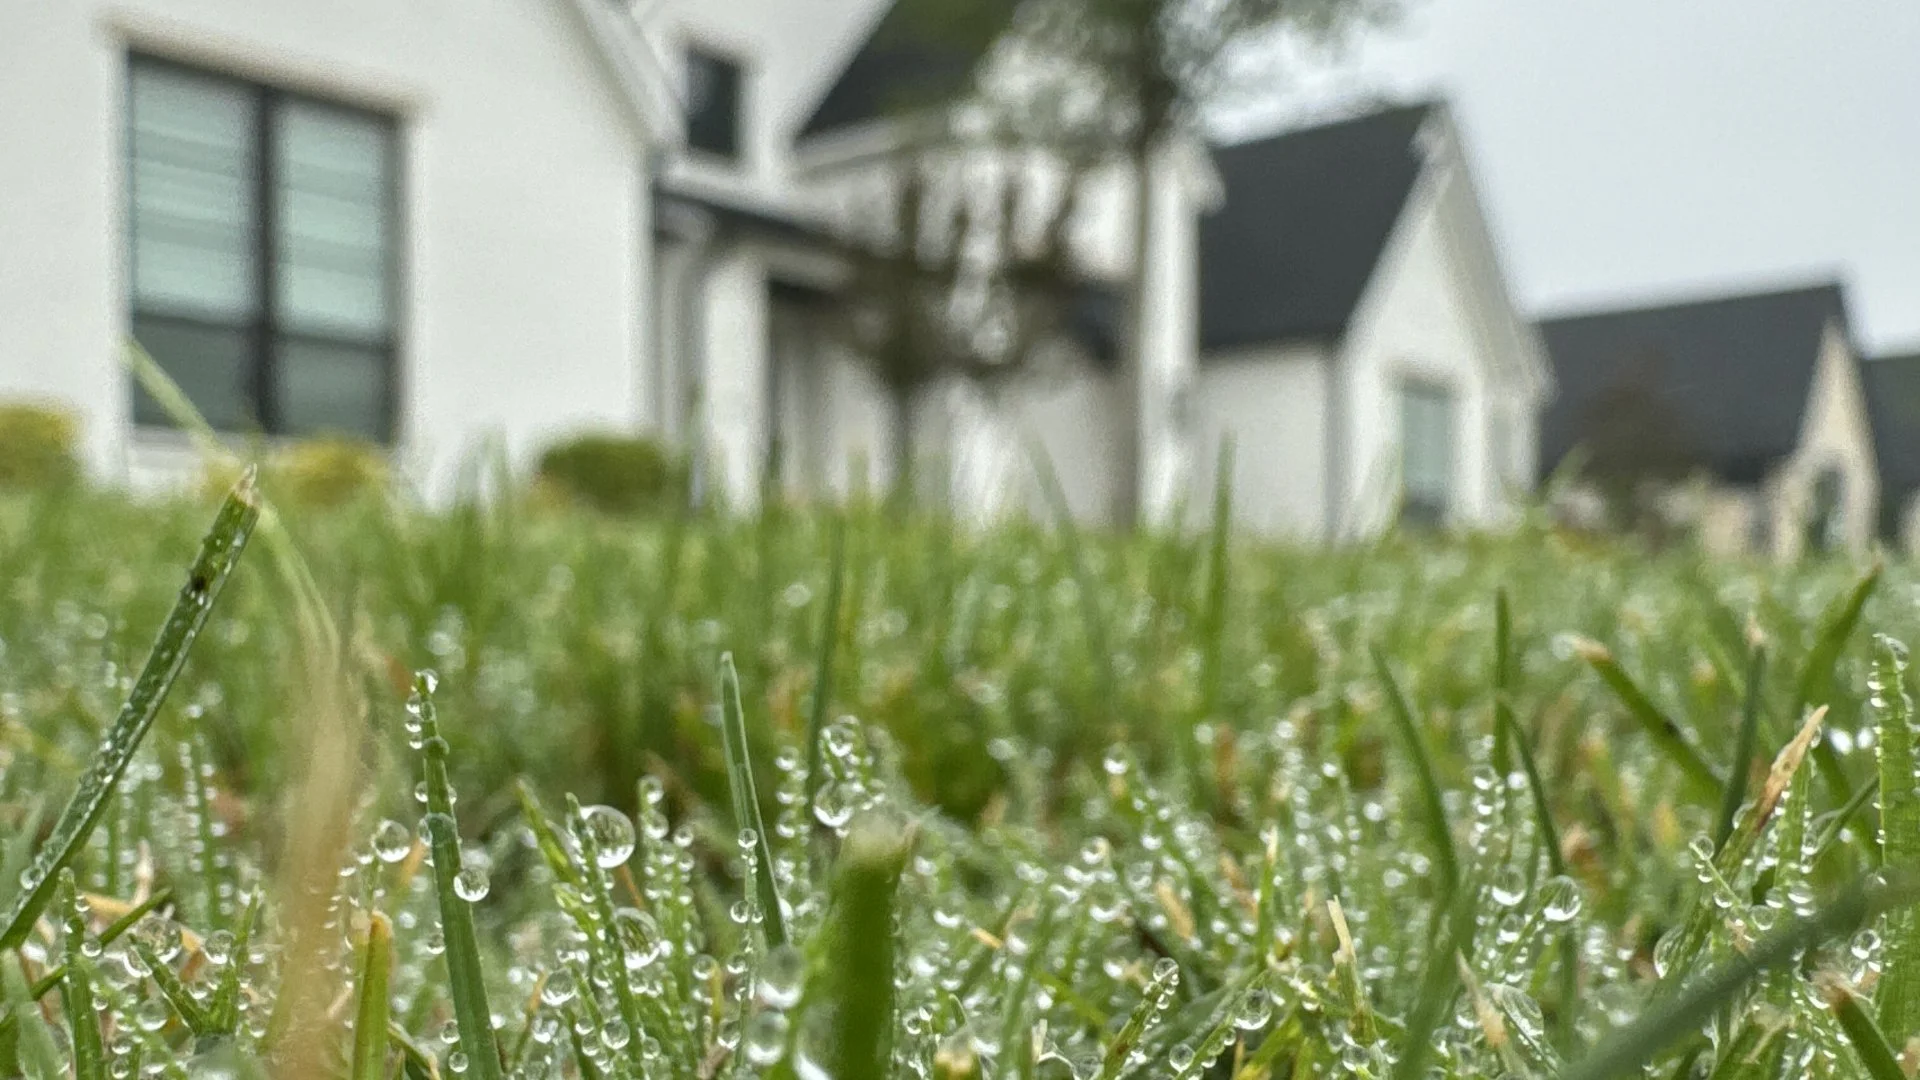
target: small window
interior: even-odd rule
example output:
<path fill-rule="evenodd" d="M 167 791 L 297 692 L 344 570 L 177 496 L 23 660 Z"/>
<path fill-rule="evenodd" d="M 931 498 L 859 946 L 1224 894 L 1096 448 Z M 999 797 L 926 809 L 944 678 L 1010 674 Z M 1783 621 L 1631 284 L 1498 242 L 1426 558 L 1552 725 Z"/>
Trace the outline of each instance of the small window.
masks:
<path fill-rule="evenodd" d="M 1844 481 L 1839 469 L 1829 466 L 1817 473 L 1812 487 L 1809 510 L 1806 521 L 1805 550 L 1813 554 L 1825 554 L 1839 549 L 1844 543 Z"/>
<path fill-rule="evenodd" d="M 1453 393 L 1448 388 L 1431 382 L 1411 380 L 1402 385 L 1400 399 L 1401 465 L 1402 485 L 1402 520 L 1414 525 L 1437 526 L 1444 524 L 1452 511 L 1455 450 L 1455 406 Z"/>
<path fill-rule="evenodd" d="M 731 161 L 739 160 L 743 74 L 740 62 L 695 46 L 687 54 L 687 138 L 691 148 Z"/>
<path fill-rule="evenodd" d="M 315 101 L 271 88 L 137 56 L 130 61 L 128 124 L 132 333 L 215 429 L 298 435 L 331 432 L 386 442 L 393 427 L 395 130 L 390 118 Z M 166 425 L 171 419 L 144 391 L 135 389 L 134 418 L 139 424 Z"/>

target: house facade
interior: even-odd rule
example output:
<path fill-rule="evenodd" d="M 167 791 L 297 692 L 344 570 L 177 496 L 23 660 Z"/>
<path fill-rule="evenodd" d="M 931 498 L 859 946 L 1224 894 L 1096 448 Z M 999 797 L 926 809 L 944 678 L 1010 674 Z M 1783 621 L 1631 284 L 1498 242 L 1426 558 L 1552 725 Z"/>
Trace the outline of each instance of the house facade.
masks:
<path fill-rule="evenodd" d="M 1879 356 L 1860 364 L 1880 481 L 1880 539 L 1910 553 L 1920 550 L 1920 352 L 1906 352 Z"/>
<path fill-rule="evenodd" d="M 1535 422 L 1552 386 L 1537 335 L 1509 297 L 1455 126 L 1444 105 L 1423 103 L 1217 149 L 1225 190 L 1224 207 L 1202 225 L 1200 260 L 1202 356 L 1191 407 L 1199 458 L 1196 488 L 1211 490 L 1221 446 L 1229 444 L 1235 518 L 1272 535 L 1333 540 L 1373 535 L 1396 521 L 1467 527 L 1499 525 L 1531 486 Z"/>
<path fill-rule="evenodd" d="M 617 8 L 588 0 L 548 0 L 475 6 L 445 0 L 259 4 L 244 0 L 73 0 L 0 9 L 0 130 L 7 132 L 0 203 L 0 396 L 66 407 L 82 419 L 87 463 L 96 475 L 135 483 L 181 469 L 186 445 L 123 369 L 124 341 L 136 336 L 217 426 L 283 437 L 336 429 L 391 444 L 427 489 L 444 489 L 484 434 L 521 458 L 545 440 L 585 424 L 632 428 L 642 415 L 653 231 L 649 178 L 679 138 L 679 108 L 634 26 Z"/>
<path fill-rule="evenodd" d="M 1652 306 L 1578 313 L 1551 318 L 1542 323 L 1559 390 L 1542 423 L 1542 469 L 1550 473 L 1576 454 L 1583 465 L 1572 497 L 1597 504 L 1606 488 L 1613 506 L 1657 489 L 1657 514 L 1694 531 L 1709 551 L 1758 551 L 1789 558 L 1811 550 L 1866 550 L 1880 530 L 1881 479 L 1862 367 L 1849 325 L 1843 289 L 1835 282 Z"/>
<path fill-rule="evenodd" d="M 931 130 L 967 133 L 1045 66 L 1021 51 L 1013 0 L 957 6 L 966 25 L 919 34 L 904 0 L 664 0 L 635 9 L 596 0 L 528 0 L 473 8 L 444 1 L 253 4 L 240 0 L 81 0 L 0 11 L 0 67 L 23 92 L 0 96 L 10 167 L 0 177 L 0 399 L 48 402 L 80 416 L 91 472 L 140 486 L 196 472 L 191 446 L 125 371 L 125 342 L 136 339 L 218 429 L 276 439 L 336 431 L 382 443 L 428 496 L 452 489 L 463 463 L 490 440 L 523 465 L 546 443 L 587 428 L 652 434 L 689 451 L 701 496 L 750 507 L 768 490 L 814 498 L 889 487 L 903 454 L 901 415 L 942 496 L 974 517 L 1045 508 L 1043 459 L 1075 516 L 1098 523 L 1120 499 L 1114 463 L 1127 383 L 1117 375 L 1139 197 L 1134 170 L 1109 159 L 1075 171 L 1066 234 L 1076 283 L 1063 320 L 1036 349 L 1035 373 L 989 384 L 952 376 L 920 389 L 906 409 L 842 333 L 851 270 L 844 241 L 901 199 L 901 140 Z M 1263 175 L 1258 147 L 1169 146 L 1153 163 L 1140 354 L 1140 501 L 1150 522 L 1205 508 L 1217 446 L 1232 438 L 1240 520 L 1266 533 L 1318 539 L 1375 532 L 1411 503 L 1432 519 L 1471 525 L 1499 520 L 1512 478 L 1532 475 L 1531 418 L 1547 385 L 1526 325 L 1513 316 L 1450 118 L 1431 104 L 1358 123 L 1389 137 L 1355 158 L 1311 132 L 1272 140 L 1293 163 Z M 1069 165 L 1044 151 L 958 138 L 930 196 L 970 223 L 992 222 L 1016 186 L 1064 201 Z M 1296 176 L 1370 194 L 1362 207 L 1300 203 Z M 1352 211 L 1360 227 L 1320 237 L 1315 222 Z M 1331 305 L 1318 269 L 1330 258 L 1345 268 Z M 1266 314 L 1299 308 L 1312 315 L 1257 327 Z M 1251 240 L 1272 249 L 1248 261 L 1233 246 Z"/>

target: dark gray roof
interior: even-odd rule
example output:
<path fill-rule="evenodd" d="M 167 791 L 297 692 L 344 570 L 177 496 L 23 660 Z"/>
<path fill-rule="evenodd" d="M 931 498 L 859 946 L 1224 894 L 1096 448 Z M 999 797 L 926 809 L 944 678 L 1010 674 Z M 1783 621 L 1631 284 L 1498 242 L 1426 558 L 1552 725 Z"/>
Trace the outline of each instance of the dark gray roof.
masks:
<path fill-rule="evenodd" d="M 1415 139 L 1433 106 L 1416 103 L 1345 121 L 1215 149 L 1214 158 L 1224 185 L 1224 206 L 1202 220 L 1200 242 L 1200 319 L 1203 350 L 1311 338 L 1337 337 L 1345 330 L 1420 173 L 1423 164 Z"/>
<path fill-rule="evenodd" d="M 951 101 L 967 90 L 982 59 L 1008 26 L 1018 0 L 894 0 L 800 129 L 803 138 L 871 121 L 894 112 L 911 110 Z"/>
<path fill-rule="evenodd" d="M 1755 484 L 1795 447 L 1815 371 L 1823 330 L 1831 319 L 1846 325 L 1844 297 L 1837 283 L 1813 286 L 1636 309 L 1595 312 L 1547 319 L 1540 324 L 1556 382 L 1556 394 L 1543 415 L 1540 448 L 1543 474 L 1550 474 L 1576 445 L 1584 445 L 1600 467 L 1608 448 L 1623 454 L 1645 453 L 1650 448 L 1618 437 L 1622 428 L 1638 424 L 1692 468 L 1703 468 L 1729 483 Z"/>
<path fill-rule="evenodd" d="M 1873 435 L 1881 486 L 1880 500 L 1882 534 L 1897 537 L 1900 520 L 1911 498 L 1920 491 L 1920 351 L 1909 355 L 1885 356 L 1861 364 L 1863 383 Z"/>

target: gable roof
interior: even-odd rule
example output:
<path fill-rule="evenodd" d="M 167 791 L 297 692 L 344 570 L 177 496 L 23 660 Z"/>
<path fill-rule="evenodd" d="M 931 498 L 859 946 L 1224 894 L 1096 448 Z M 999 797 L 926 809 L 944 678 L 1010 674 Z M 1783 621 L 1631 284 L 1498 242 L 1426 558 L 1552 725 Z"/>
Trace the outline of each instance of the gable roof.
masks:
<path fill-rule="evenodd" d="M 1577 444 L 1586 444 L 1599 457 L 1608 441 L 1606 426 L 1628 424 L 1629 418 L 1612 411 L 1627 402 L 1642 412 L 1633 416 L 1688 459 L 1686 463 L 1734 484 L 1755 484 L 1795 448 L 1812 387 L 1824 331 L 1831 320 L 1845 327 L 1846 313 L 1841 286 L 1830 284 L 1633 309 L 1595 312 L 1543 320 L 1541 326 L 1558 391 L 1541 420 L 1540 457 L 1543 475 L 1551 472 Z"/>
<path fill-rule="evenodd" d="M 1017 0 L 891 0 L 880 19 L 804 123 L 799 134 L 805 138 L 859 125 L 898 112 L 949 102 L 967 90 L 981 61 L 1009 25 Z"/>
<path fill-rule="evenodd" d="M 1897 536 L 1910 499 L 1920 488 L 1920 351 L 1909 355 L 1885 356 L 1860 364 L 1881 485 L 1881 529 L 1883 536 Z"/>
<path fill-rule="evenodd" d="M 1423 102 L 1344 121 L 1214 149 L 1214 159 L 1224 186 L 1224 206 L 1202 220 L 1200 232 L 1200 320 L 1203 351 L 1310 338 L 1337 337 L 1345 331 L 1424 165 L 1416 139 L 1434 106 Z"/>

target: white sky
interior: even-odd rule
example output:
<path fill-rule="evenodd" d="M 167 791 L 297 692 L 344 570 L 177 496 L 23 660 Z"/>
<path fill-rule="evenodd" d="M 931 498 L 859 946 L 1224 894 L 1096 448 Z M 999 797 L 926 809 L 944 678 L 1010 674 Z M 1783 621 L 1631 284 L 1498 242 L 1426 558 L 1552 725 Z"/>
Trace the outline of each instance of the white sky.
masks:
<path fill-rule="evenodd" d="M 1920 0 L 1412 0 L 1396 27 L 1373 32 L 1332 67 L 1292 79 L 1264 103 L 1233 111 L 1227 130 L 1251 134 L 1334 101 L 1375 93 L 1398 99 L 1439 92 L 1453 103 L 1520 302 L 1533 313 L 1838 275 L 1848 286 L 1856 332 L 1869 351 L 1920 346 Z"/>

